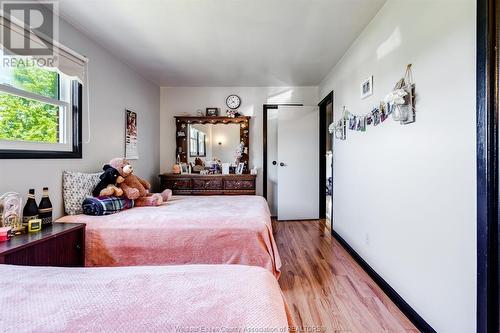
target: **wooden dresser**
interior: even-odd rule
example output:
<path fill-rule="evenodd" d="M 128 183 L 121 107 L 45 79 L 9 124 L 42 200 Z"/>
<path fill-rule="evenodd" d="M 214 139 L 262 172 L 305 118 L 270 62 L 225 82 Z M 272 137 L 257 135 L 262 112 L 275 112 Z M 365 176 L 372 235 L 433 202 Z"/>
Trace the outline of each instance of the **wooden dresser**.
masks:
<path fill-rule="evenodd" d="M 248 174 L 212 175 L 186 174 L 179 174 L 165 173 L 160 176 L 161 190 L 167 189 L 171 189 L 174 195 L 255 195 L 256 189 L 256 176 Z"/>
<path fill-rule="evenodd" d="M 85 241 L 85 224 L 61 223 L 53 223 L 52 225 L 44 227 L 41 231 L 34 233 L 29 233 L 16 236 L 5 242 L 0 242 L 0 264 L 7 264 L 37 266 L 84 267 Z"/>

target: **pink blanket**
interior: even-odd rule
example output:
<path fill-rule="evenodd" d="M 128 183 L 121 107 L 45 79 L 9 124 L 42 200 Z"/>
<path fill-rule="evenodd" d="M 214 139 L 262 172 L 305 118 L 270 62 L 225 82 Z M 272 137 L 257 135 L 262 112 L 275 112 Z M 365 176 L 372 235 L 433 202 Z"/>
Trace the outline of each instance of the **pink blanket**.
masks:
<path fill-rule="evenodd" d="M 237 265 L 205 265 L 89 268 L 26 267 L 22 266 L 0 265 L 0 332 L 24 332 L 282 332 L 287 330 L 290 317 L 277 282 L 273 275 L 263 268 Z"/>
<path fill-rule="evenodd" d="M 58 222 L 86 223 L 86 266 L 115 266 L 181 264 L 240 264 L 265 267 L 278 277 L 281 263 L 273 235 L 269 209 L 264 198 L 257 196 L 176 196 L 161 207 L 145 207 L 135 208 L 107 216 L 92 216 L 80 215 L 62 217 Z"/>

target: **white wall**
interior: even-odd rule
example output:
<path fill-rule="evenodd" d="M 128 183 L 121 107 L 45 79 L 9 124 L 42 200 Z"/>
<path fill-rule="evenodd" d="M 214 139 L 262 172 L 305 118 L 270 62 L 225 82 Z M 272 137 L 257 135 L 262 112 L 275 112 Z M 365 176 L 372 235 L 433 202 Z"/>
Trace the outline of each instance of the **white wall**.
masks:
<path fill-rule="evenodd" d="M 476 9 L 474 0 L 389 0 L 320 85 L 320 99 L 334 89 L 335 119 L 339 117 L 343 105 L 347 105 L 352 113 L 365 114 L 375 106 L 403 75 L 406 64 L 412 63 L 418 97 L 416 123 L 403 126 L 389 119 L 378 127 L 370 126 L 366 133 L 348 132 L 347 141 L 334 140 L 334 229 L 438 332 L 474 332 L 476 323 L 476 234 L 475 57 Z M 360 100 L 359 85 L 368 75 L 374 75 L 374 95 L 364 100 Z"/>
<path fill-rule="evenodd" d="M 54 218 L 63 215 L 62 193 L 62 170 L 71 170 L 88 172 L 99 171 L 105 163 L 114 157 L 124 156 L 124 141 L 125 107 L 130 108 L 138 113 L 139 160 L 132 162 L 138 175 L 153 182 L 157 182 L 159 167 L 159 87 L 143 78 L 83 34 L 62 20 L 60 26 L 60 40 L 64 44 L 89 58 L 91 126 L 91 142 L 83 145 L 83 159 L 0 160 L 0 193 L 11 191 L 19 192 L 25 197 L 29 188 L 36 188 L 38 201 L 43 186 L 49 186 L 50 197 L 54 207 Z M 88 137 L 87 113 L 83 114 L 83 138 L 85 142 Z M 83 110 L 87 110 L 85 94 Z"/>
<path fill-rule="evenodd" d="M 226 111 L 225 98 L 231 94 L 237 94 L 242 100 L 242 104 L 239 110 L 242 114 L 251 116 L 250 125 L 250 167 L 259 167 L 259 174 L 257 180 L 257 192 L 260 196 L 262 192 L 262 136 L 263 138 L 262 127 L 263 122 L 262 115 L 263 104 L 288 103 L 301 103 L 305 105 L 318 105 L 318 87 L 312 87 L 161 87 L 160 118 L 161 126 L 160 145 L 160 168 L 162 172 L 170 171 L 175 160 L 175 128 L 174 115 L 196 115 L 196 109 L 205 110 L 206 107 L 219 107 L 222 114 Z"/>

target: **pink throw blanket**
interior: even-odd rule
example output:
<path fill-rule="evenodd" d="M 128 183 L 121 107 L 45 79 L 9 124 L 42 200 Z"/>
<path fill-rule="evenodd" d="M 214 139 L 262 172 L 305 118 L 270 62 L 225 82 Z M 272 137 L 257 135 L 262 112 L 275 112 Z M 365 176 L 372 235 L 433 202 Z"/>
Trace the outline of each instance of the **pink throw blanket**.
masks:
<path fill-rule="evenodd" d="M 284 332 L 291 324 L 289 314 L 277 282 L 273 275 L 263 268 L 237 265 L 207 265 L 88 268 L 35 267 L 0 265 L 0 331 L 5 332 L 160 332 L 246 332 Z"/>
<path fill-rule="evenodd" d="M 264 267 L 278 277 L 281 263 L 273 235 L 269 209 L 264 198 L 257 196 L 175 196 L 161 207 L 139 207 L 108 216 L 92 216 L 80 215 L 62 217 L 58 222 L 86 223 L 86 266 L 116 266 L 182 264 L 239 264 Z"/>

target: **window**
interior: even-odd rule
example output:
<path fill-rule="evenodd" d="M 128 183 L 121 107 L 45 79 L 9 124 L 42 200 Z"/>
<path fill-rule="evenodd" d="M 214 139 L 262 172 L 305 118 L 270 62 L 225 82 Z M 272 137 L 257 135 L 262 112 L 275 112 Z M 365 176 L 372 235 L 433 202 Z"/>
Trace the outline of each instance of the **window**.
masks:
<path fill-rule="evenodd" d="M 190 128 L 190 156 L 193 157 L 205 157 L 206 155 L 206 144 L 205 142 L 206 134 L 194 128 Z"/>
<path fill-rule="evenodd" d="M 0 66 L 0 158 L 81 158 L 81 85 L 67 76 L 39 67 L 20 63 L 13 67 Z"/>

